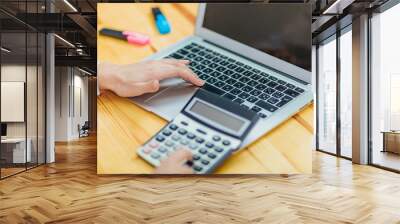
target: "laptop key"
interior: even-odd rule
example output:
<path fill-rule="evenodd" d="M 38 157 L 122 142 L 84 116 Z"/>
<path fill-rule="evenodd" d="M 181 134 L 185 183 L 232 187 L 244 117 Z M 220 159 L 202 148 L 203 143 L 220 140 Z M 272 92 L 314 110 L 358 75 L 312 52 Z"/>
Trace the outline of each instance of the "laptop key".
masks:
<path fill-rule="evenodd" d="M 216 82 L 218 82 L 218 80 L 216 78 L 212 77 L 210 77 L 207 81 L 208 83 L 213 84 Z"/>
<path fill-rule="evenodd" d="M 255 86 L 258 85 L 258 82 L 254 80 L 250 80 L 250 81 L 246 83 L 251 86 Z"/>
<path fill-rule="evenodd" d="M 230 76 L 234 79 L 239 79 L 243 76 L 238 73 L 235 73 Z"/>
<path fill-rule="evenodd" d="M 225 67 L 221 66 L 217 67 L 216 70 L 220 72 L 223 72 L 227 69 Z"/>
<path fill-rule="evenodd" d="M 260 83 L 265 84 L 269 82 L 270 81 L 266 78 L 262 78 L 258 80 Z"/>
<path fill-rule="evenodd" d="M 230 69 L 234 69 L 238 66 L 234 64 L 233 64 L 229 64 L 227 67 Z"/>
<path fill-rule="evenodd" d="M 251 86 L 247 85 L 245 86 L 241 89 L 241 90 L 245 92 L 251 92 L 253 89 Z"/>
<path fill-rule="evenodd" d="M 217 87 L 221 87 L 220 88 L 224 86 L 225 84 L 225 82 L 219 81 L 213 84 Z"/>
<path fill-rule="evenodd" d="M 275 92 L 275 93 L 271 95 L 276 98 L 281 98 L 284 94 L 281 92 Z"/>
<path fill-rule="evenodd" d="M 236 88 L 235 88 L 231 90 L 230 93 L 236 95 L 240 94 L 242 91 Z"/>
<path fill-rule="evenodd" d="M 222 60 L 222 62 L 221 60 L 219 64 L 223 66 L 225 66 L 229 64 L 229 62 L 225 60 Z"/>
<path fill-rule="evenodd" d="M 286 95 L 284 95 L 281 100 L 290 101 L 294 98 L 291 97 Z"/>
<path fill-rule="evenodd" d="M 229 70 L 224 71 L 224 74 L 229 75 L 229 76 L 235 73 L 233 70 L 227 69 Z"/>
<path fill-rule="evenodd" d="M 268 94 L 273 94 L 276 90 L 271 88 L 267 88 L 263 91 Z"/>
<path fill-rule="evenodd" d="M 217 78 L 222 81 L 227 81 L 225 80 L 229 79 L 229 76 L 225 75 L 222 75 Z"/>
<path fill-rule="evenodd" d="M 227 80 L 226 79 L 226 83 L 230 85 L 234 85 L 232 84 L 236 83 L 236 80 L 232 78 L 231 78 Z"/>
<path fill-rule="evenodd" d="M 253 90 L 249 93 L 254 96 L 257 96 L 261 94 L 261 91 L 256 89 Z"/>
<path fill-rule="evenodd" d="M 168 56 L 176 59 L 181 59 L 185 58 L 181 55 L 177 53 L 174 53 Z"/>
<path fill-rule="evenodd" d="M 226 93 L 222 96 L 229 99 L 231 100 L 233 100 L 237 97 L 236 96 L 229 93 Z"/>
<path fill-rule="evenodd" d="M 303 93 L 304 91 L 304 89 L 298 87 L 294 89 L 296 90 L 294 91 L 300 92 L 298 93 Z"/>
<path fill-rule="evenodd" d="M 250 79 L 247 77 L 244 76 L 240 78 L 239 81 L 243 82 L 244 83 L 248 82 Z"/>
<path fill-rule="evenodd" d="M 268 83 L 267 82 L 267 86 L 272 87 L 270 88 L 275 88 L 278 84 L 278 83 L 272 81 Z"/>
<path fill-rule="evenodd" d="M 251 96 L 246 99 L 248 102 L 253 103 L 257 101 L 258 99 L 258 98 L 254 96 Z"/>
<path fill-rule="evenodd" d="M 258 97 L 263 100 L 267 100 L 270 96 L 268 94 L 264 93 L 263 93 L 258 96 Z"/>
<path fill-rule="evenodd" d="M 225 85 L 222 89 L 226 91 L 229 91 L 233 89 L 234 87 L 227 84 L 228 85 Z"/>
<path fill-rule="evenodd" d="M 282 85 L 279 85 L 275 87 L 275 89 L 282 92 L 287 89 L 286 87 Z"/>
<path fill-rule="evenodd" d="M 278 79 L 277 78 L 273 76 L 269 76 L 268 78 L 273 81 L 277 81 Z"/>
<path fill-rule="evenodd" d="M 216 71 L 214 71 L 210 73 L 210 76 L 215 78 L 216 77 L 220 76 L 222 74 Z"/>
<path fill-rule="evenodd" d="M 240 98 L 236 98 L 233 102 L 239 103 L 240 104 L 244 102 L 244 100 Z"/>
<path fill-rule="evenodd" d="M 295 87 L 295 85 L 289 83 L 285 85 L 287 86 L 285 87 L 288 87 L 290 89 L 294 89 Z"/>
<path fill-rule="evenodd" d="M 288 90 L 284 91 L 284 93 L 292 97 L 296 97 L 300 94 L 299 93 L 291 89 L 286 89 Z"/>
<path fill-rule="evenodd" d="M 277 107 L 281 107 L 288 103 L 290 101 L 283 100 L 279 101 L 276 105 Z"/>
<path fill-rule="evenodd" d="M 258 113 L 258 115 L 262 118 L 267 118 L 267 115 L 263 113 Z"/>
<path fill-rule="evenodd" d="M 244 71 L 244 68 L 240 67 L 237 67 L 235 70 L 235 71 L 240 73 Z"/>
<path fill-rule="evenodd" d="M 237 82 L 234 84 L 232 85 L 237 88 L 241 88 L 245 86 L 245 84 L 241 82 Z"/>
<path fill-rule="evenodd" d="M 208 77 L 209 79 L 209 76 L 204 74 L 202 75 L 200 75 L 199 78 L 203 80 L 207 80 Z"/>
<path fill-rule="evenodd" d="M 257 103 L 256 101 L 256 105 L 270 112 L 275 112 L 278 108 L 264 101 L 260 100 Z"/>
<path fill-rule="evenodd" d="M 247 94 L 249 93 L 243 92 L 237 96 L 243 99 L 245 99 L 249 97 L 251 95 Z"/>
<path fill-rule="evenodd" d="M 188 53 L 190 52 L 184 49 L 181 49 L 176 52 L 182 55 L 190 54 Z"/>
<path fill-rule="evenodd" d="M 277 82 L 282 85 L 286 85 L 284 84 L 288 83 L 282 80 L 278 80 Z"/>
<path fill-rule="evenodd" d="M 261 76 L 256 74 L 252 75 L 250 78 L 254 79 L 252 80 L 257 80 L 261 78 Z"/>
<path fill-rule="evenodd" d="M 269 103 L 274 104 L 278 102 L 279 100 L 278 99 L 274 97 L 270 97 L 267 101 Z"/>
<path fill-rule="evenodd" d="M 254 87 L 259 90 L 263 90 L 268 87 L 266 87 L 266 86 L 262 84 L 259 84 Z"/>
<path fill-rule="evenodd" d="M 260 70 L 254 68 L 253 67 L 252 72 L 257 73 L 257 74 L 261 72 Z"/>
<path fill-rule="evenodd" d="M 208 84 L 207 82 L 206 84 L 204 84 L 202 88 L 213 93 L 218 94 L 216 95 L 221 95 L 225 93 L 225 92 L 220 89 L 217 88 L 213 86 Z"/>
<path fill-rule="evenodd" d="M 255 112 L 260 112 L 261 110 L 261 108 L 257 106 L 254 106 L 250 109 L 253 110 Z"/>

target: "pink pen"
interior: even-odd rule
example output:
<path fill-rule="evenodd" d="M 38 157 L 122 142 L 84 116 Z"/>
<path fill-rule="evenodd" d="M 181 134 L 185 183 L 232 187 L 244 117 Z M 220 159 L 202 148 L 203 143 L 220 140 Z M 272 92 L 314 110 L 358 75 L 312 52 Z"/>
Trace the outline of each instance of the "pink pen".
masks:
<path fill-rule="evenodd" d="M 129 31 L 121 31 L 104 28 L 101 31 L 100 29 L 100 34 L 103 35 L 112 37 L 117 38 L 122 40 L 126 40 L 128 43 L 136 45 L 145 45 L 149 44 L 150 40 L 150 38 L 149 36 L 142 33 Z"/>

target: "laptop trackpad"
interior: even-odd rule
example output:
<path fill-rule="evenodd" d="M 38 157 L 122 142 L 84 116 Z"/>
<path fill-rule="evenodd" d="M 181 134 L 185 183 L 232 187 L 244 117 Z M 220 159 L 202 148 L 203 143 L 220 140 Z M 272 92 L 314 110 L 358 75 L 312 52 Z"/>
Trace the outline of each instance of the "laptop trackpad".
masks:
<path fill-rule="evenodd" d="M 149 98 L 145 101 L 145 105 L 149 107 L 150 110 L 164 118 L 168 120 L 172 120 L 172 119 L 179 114 L 182 109 L 190 99 L 197 89 L 193 85 L 189 85 L 185 84 L 186 85 L 179 85 L 170 87 L 163 90 L 157 94 Z"/>

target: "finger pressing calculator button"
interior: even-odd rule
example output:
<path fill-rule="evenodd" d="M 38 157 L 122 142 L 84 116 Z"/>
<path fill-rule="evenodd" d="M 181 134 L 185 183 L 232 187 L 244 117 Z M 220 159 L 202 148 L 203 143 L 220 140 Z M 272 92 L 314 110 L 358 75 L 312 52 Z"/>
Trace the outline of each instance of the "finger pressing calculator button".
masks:
<path fill-rule="evenodd" d="M 216 155 L 212 153 L 210 153 L 209 152 L 208 157 L 212 159 L 216 158 Z"/>
<path fill-rule="evenodd" d="M 224 143 L 222 144 L 226 146 L 230 145 L 230 141 L 229 140 L 225 140 L 221 143 Z"/>
<path fill-rule="evenodd" d="M 219 153 L 222 152 L 223 152 L 223 148 L 219 147 L 215 147 L 214 150 Z"/>
<path fill-rule="evenodd" d="M 172 138 L 174 141 L 179 141 L 180 140 L 180 136 L 176 135 L 173 135 Z"/>
<path fill-rule="evenodd" d="M 193 160 L 197 161 L 198 160 L 200 159 L 200 156 L 198 155 L 193 155 Z"/>
<path fill-rule="evenodd" d="M 162 142 L 166 139 L 164 137 L 159 135 L 159 136 L 156 137 L 156 140 L 160 142 Z"/>
<path fill-rule="evenodd" d="M 215 137 L 214 135 L 212 139 L 215 141 L 220 141 L 221 138 L 220 137 L 215 135 Z"/>
<path fill-rule="evenodd" d="M 170 129 L 175 130 L 179 127 L 178 126 L 174 124 L 171 124 L 169 127 Z"/>
<path fill-rule="evenodd" d="M 207 152 L 208 151 L 204 148 L 203 148 L 198 151 L 202 154 L 206 154 Z"/>
<path fill-rule="evenodd" d="M 207 160 L 202 160 L 201 163 L 205 165 L 208 165 L 209 163 L 209 161 Z"/>
<path fill-rule="evenodd" d="M 194 139 L 196 136 L 192 133 L 188 133 L 187 136 L 187 138 L 192 139 Z"/>
<path fill-rule="evenodd" d="M 197 137 L 195 141 L 198 143 L 203 143 L 204 141 L 204 139 L 203 139 L 199 137 L 198 138 Z"/>
<path fill-rule="evenodd" d="M 156 153 L 152 153 L 151 156 L 152 158 L 156 159 L 160 158 L 160 154 Z"/>
<path fill-rule="evenodd" d="M 165 136 L 169 136 L 173 133 L 172 132 L 168 130 L 165 130 L 161 133 L 164 134 Z"/>
<path fill-rule="evenodd" d="M 195 171 L 200 172 L 202 169 L 202 167 L 195 165 L 193 168 Z"/>
<path fill-rule="evenodd" d="M 184 135 L 188 132 L 184 129 L 179 129 L 178 132 L 179 134 Z"/>
<path fill-rule="evenodd" d="M 207 142 L 206 145 L 206 147 L 211 148 L 215 145 L 214 144 L 210 142 Z"/>

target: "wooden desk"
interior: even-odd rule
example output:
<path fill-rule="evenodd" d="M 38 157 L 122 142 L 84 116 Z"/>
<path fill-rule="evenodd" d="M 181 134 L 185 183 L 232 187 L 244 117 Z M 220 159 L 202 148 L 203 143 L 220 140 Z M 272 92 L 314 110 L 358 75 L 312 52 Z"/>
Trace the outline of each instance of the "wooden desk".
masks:
<path fill-rule="evenodd" d="M 195 20 L 197 12 L 197 4 L 159 4 L 153 3 L 117 4 L 103 3 L 98 5 L 98 29 L 105 27 L 123 30 L 139 31 L 151 35 L 151 45 L 141 47 L 130 45 L 122 41 L 113 39 L 108 37 L 98 36 L 98 60 L 116 63 L 134 63 L 155 52 L 193 33 Z M 136 149 L 166 124 L 166 121 L 154 114 L 146 111 L 137 106 L 129 100 L 117 96 L 111 93 L 105 93 L 98 97 L 97 168 L 99 174 L 136 174 L 151 173 L 154 168 L 137 156 Z M 312 167 L 313 106 L 309 106 L 251 145 L 230 157 L 215 173 L 223 174 L 287 173 L 312 173 Z M 171 23 L 172 33 L 167 35 L 159 35 L 154 25 L 151 10 L 155 5 L 159 6 Z"/>

